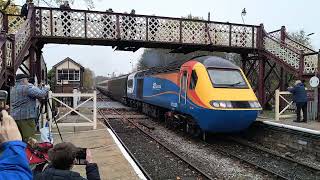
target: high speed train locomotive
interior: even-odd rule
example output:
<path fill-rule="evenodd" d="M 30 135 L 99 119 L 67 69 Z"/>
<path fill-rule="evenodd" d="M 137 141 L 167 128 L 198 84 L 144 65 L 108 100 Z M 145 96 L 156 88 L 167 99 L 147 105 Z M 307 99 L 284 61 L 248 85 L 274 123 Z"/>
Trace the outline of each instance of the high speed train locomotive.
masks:
<path fill-rule="evenodd" d="M 163 117 L 168 125 L 182 125 L 186 131 L 190 133 L 194 133 L 199 131 L 216 133 L 219 132 L 238 132 L 246 129 L 256 119 L 261 107 L 249 83 L 241 69 L 236 65 L 225 59 L 213 56 L 203 56 L 194 58 L 180 65 L 160 68 L 154 68 L 138 72 L 108 80 L 99 84 L 97 88 L 101 90 L 115 99 L 120 99 L 128 105 L 134 107 L 151 116 L 156 117 Z"/>

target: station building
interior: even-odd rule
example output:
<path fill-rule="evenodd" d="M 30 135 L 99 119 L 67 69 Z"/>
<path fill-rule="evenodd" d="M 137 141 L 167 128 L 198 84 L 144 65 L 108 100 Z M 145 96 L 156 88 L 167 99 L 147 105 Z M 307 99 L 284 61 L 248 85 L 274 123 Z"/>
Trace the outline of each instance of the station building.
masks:
<path fill-rule="evenodd" d="M 68 57 L 53 66 L 53 70 L 55 73 L 54 84 L 52 88 L 52 90 L 56 93 L 72 93 L 72 92 L 74 88 L 81 89 L 82 89 L 83 85 L 83 83 L 84 67 L 72 59 Z"/>

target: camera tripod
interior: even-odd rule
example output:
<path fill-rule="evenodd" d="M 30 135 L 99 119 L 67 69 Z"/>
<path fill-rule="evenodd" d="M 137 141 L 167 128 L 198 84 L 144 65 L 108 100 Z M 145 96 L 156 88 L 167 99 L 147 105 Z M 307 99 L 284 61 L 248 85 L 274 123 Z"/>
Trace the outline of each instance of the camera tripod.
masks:
<path fill-rule="evenodd" d="M 41 115 L 45 113 L 51 113 L 51 115 L 52 119 L 56 126 L 58 131 L 59 137 L 60 135 L 61 142 L 63 142 L 63 139 L 61 134 L 60 129 L 56 120 L 56 119 L 58 115 L 58 113 L 54 115 L 53 110 L 51 104 L 50 104 L 48 99 L 43 99 L 45 100 L 40 100 L 40 104 L 39 109 L 38 107 L 39 112 L 37 120 L 38 120 L 38 124 L 40 125 L 40 121 L 39 120 Z M 49 129 L 50 132 L 48 133 L 51 133 L 51 128 L 50 126 Z M 50 118 L 48 122 L 52 120 Z"/>

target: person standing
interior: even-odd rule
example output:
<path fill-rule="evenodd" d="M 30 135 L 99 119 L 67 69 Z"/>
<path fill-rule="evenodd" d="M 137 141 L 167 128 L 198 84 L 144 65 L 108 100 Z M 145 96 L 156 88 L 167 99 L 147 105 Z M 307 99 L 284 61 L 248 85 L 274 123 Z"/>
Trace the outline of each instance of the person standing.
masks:
<path fill-rule="evenodd" d="M 295 122 L 300 122 L 301 116 L 301 109 L 303 112 L 303 118 L 302 122 L 307 122 L 307 93 L 304 84 L 299 80 L 297 80 L 294 87 L 290 87 L 288 88 L 289 92 L 291 92 L 293 96 L 293 103 L 294 101 L 296 105 L 296 109 L 297 119 L 293 121 Z"/>
<path fill-rule="evenodd" d="M 63 29 L 63 34 L 66 36 L 70 37 L 71 33 L 71 15 L 69 11 L 71 9 L 68 1 L 64 1 L 64 3 L 60 5 L 60 9 L 63 10 L 61 17 Z"/>
<path fill-rule="evenodd" d="M 48 94 L 49 88 L 45 87 L 41 89 L 28 82 L 28 76 L 23 74 L 18 74 L 16 77 L 16 81 L 15 86 L 11 88 L 10 100 L 11 108 L 11 115 L 15 120 L 17 124 L 23 139 L 26 143 L 30 137 L 35 138 L 35 127 L 36 129 L 35 121 L 37 117 L 37 113 L 36 100 L 45 98 Z"/>
<path fill-rule="evenodd" d="M 26 0 L 25 4 L 21 7 L 21 10 L 20 15 L 24 17 L 25 18 L 27 18 L 28 12 L 28 8 L 29 0 Z"/>

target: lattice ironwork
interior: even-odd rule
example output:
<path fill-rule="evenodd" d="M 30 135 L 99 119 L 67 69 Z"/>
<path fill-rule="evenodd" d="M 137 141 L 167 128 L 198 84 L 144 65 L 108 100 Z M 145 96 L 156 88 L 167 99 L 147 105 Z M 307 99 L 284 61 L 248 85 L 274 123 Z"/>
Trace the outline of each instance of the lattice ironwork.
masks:
<path fill-rule="evenodd" d="M 304 53 L 308 53 L 317 52 L 303 45 L 301 45 L 301 44 L 294 41 L 288 38 L 285 38 L 285 43 L 290 46 L 298 50 L 302 50 Z"/>
<path fill-rule="evenodd" d="M 182 41 L 183 43 L 198 44 L 208 44 L 209 41 L 208 36 L 206 30 L 206 23 L 202 22 L 190 21 L 182 21 Z"/>
<path fill-rule="evenodd" d="M 304 73 L 311 74 L 311 73 L 315 73 L 317 69 L 318 65 L 318 54 L 313 54 L 315 55 L 309 55 L 304 57 Z"/>
<path fill-rule="evenodd" d="M 0 13 L 0 30 L 1 32 L 4 28 L 4 15 L 1 11 Z"/>
<path fill-rule="evenodd" d="M 268 33 L 268 36 L 270 36 L 274 38 L 275 39 L 280 41 L 281 37 L 281 30 L 279 30 L 272 32 Z"/>
<path fill-rule="evenodd" d="M 85 36 L 85 13 L 83 12 L 64 11 L 56 10 L 52 10 L 52 28 L 53 30 L 52 35 L 55 36 L 65 37 L 84 38 Z"/>
<path fill-rule="evenodd" d="M 112 14 L 106 14 L 100 13 L 102 14 L 92 13 L 87 13 L 86 16 L 87 38 L 91 38 L 110 39 L 116 39 L 117 37 L 117 25 L 116 27 L 117 20 L 117 16 Z"/>
<path fill-rule="evenodd" d="M 265 36 L 264 39 L 264 48 L 270 53 L 279 58 L 292 67 L 296 69 L 299 69 L 299 64 L 300 56 L 301 55 L 296 52 L 281 44 L 275 40 L 267 36 Z"/>
<path fill-rule="evenodd" d="M 12 42 L 7 40 L 5 44 L 5 60 L 6 64 L 8 67 L 12 67 L 13 63 L 12 52 L 12 46 L 13 48 Z"/>
<path fill-rule="evenodd" d="M 180 21 L 178 20 L 169 19 L 159 18 L 151 17 L 153 18 L 148 18 L 148 41 L 165 42 L 179 42 L 180 38 Z"/>
<path fill-rule="evenodd" d="M 212 44 L 216 45 L 229 46 L 230 32 L 230 25 L 226 24 L 209 23 L 208 27 L 209 29 L 210 36 Z"/>
<path fill-rule="evenodd" d="M 22 25 L 26 20 L 24 16 L 12 15 L 8 15 L 8 32 L 9 34 L 13 34 L 17 33 L 17 32 L 21 27 L 22 29 Z"/>
<path fill-rule="evenodd" d="M 143 41 L 146 40 L 146 17 L 142 17 L 126 15 L 121 15 L 119 16 L 120 30 L 120 35 L 121 39 L 126 40 L 139 40 Z"/>
<path fill-rule="evenodd" d="M 35 19 L 36 17 L 35 27 L 36 35 L 49 36 L 51 36 L 51 15 L 50 10 L 43 10 L 41 11 L 37 9 L 35 12 Z"/>
<path fill-rule="evenodd" d="M 4 50 L 3 44 L 0 48 L 0 75 L 2 71 L 4 66 L 3 67 L 4 63 L 3 65 L 4 61 L 3 63 L 4 57 L 4 53 L 3 48 Z"/>
<path fill-rule="evenodd" d="M 252 42 L 253 44 L 254 39 L 252 39 L 252 27 L 236 25 L 232 25 L 231 28 L 231 46 L 244 47 L 252 47 Z"/>
<path fill-rule="evenodd" d="M 31 34 L 31 23 L 29 19 L 22 24 L 20 29 L 19 30 L 15 35 L 15 42 L 14 46 L 15 48 L 15 58 L 17 58 L 20 54 L 20 53 L 23 49 L 30 38 Z"/>

